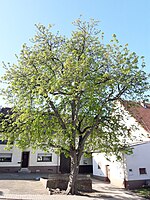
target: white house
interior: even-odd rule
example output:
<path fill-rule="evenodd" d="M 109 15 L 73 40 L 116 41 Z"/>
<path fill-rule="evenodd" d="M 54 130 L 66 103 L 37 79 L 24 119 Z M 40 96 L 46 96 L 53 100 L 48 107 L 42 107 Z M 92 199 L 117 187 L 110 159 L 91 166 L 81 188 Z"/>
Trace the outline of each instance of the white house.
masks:
<path fill-rule="evenodd" d="M 129 156 L 127 155 L 124 156 L 125 172 L 125 178 L 126 182 L 125 183 L 125 187 L 130 189 L 135 188 L 137 188 L 143 185 L 146 185 L 150 183 L 150 158 L 149 160 L 150 152 L 150 142 L 142 142 L 144 143 L 139 144 L 141 143 L 131 146 L 135 149 L 133 149 L 133 154 Z"/>
<path fill-rule="evenodd" d="M 0 172 L 11 172 L 26 171 L 35 172 L 62 173 L 68 173 L 70 169 L 70 163 L 68 158 L 66 158 L 62 155 L 59 156 L 52 151 L 48 152 L 48 153 L 41 150 L 40 149 L 35 151 L 35 152 L 31 149 L 27 149 L 23 152 L 19 149 L 15 147 L 14 147 L 10 150 L 5 150 L 6 144 L 3 143 L 6 141 L 0 141 Z M 90 158 L 86 158 L 83 156 L 80 163 L 80 173 L 91 173 L 92 171 L 92 159 Z"/>
<path fill-rule="evenodd" d="M 129 127 L 134 124 L 137 128 L 132 132 L 133 140 L 130 141 L 131 146 L 133 149 L 133 154 L 129 155 L 122 155 L 122 161 L 117 161 L 115 157 L 116 156 L 112 156 L 109 161 L 105 158 L 104 154 L 100 153 L 92 153 L 93 159 L 93 175 L 98 178 L 102 180 L 109 181 L 114 185 L 121 187 L 130 188 L 128 189 L 136 188 L 148 183 L 150 180 L 150 161 L 149 157 L 150 153 L 150 104 L 144 104 L 124 101 L 120 103 L 119 102 L 120 110 L 125 116 L 125 122 Z"/>
<path fill-rule="evenodd" d="M 33 152 L 32 149 L 25 149 L 27 150 L 22 152 L 19 148 L 14 147 L 10 150 L 9 151 L 5 149 L 6 146 L 1 140 L 0 145 L 0 172 L 17 172 L 24 169 L 33 172 L 43 172 L 58 173 L 59 171 L 60 160 L 58 155 L 57 155 L 53 152 L 46 153 L 40 150 Z"/>

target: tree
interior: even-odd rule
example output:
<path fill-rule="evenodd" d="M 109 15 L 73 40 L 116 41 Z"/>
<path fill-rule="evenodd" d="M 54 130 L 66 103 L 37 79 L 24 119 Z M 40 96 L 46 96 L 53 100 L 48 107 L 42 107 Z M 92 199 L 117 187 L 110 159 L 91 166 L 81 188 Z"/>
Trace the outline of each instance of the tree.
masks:
<path fill-rule="evenodd" d="M 79 19 L 74 22 L 76 29 L 69 38 L 51 32 L 52 26 L 46 27 L 42 25 L 37 25 L 37 33 L 33 39 L 30 46 L 24 44 L 19 56 L 17 64 L 9 65 L 5 65 L 6 71 L 3 79 L 9 86 L 3 91 L 7 99 L 12 105 L 12 114 L 1 122 L 1 134 L 3 134 L 3 138 L 7 138 L 10 144 L 14 141 L 17 146 L 24 148 L 31 146 L 34 148 L 39 147 L 46 150 L 52 147 L 59 153 L 64 152 L 66 156 L 70 156 L 71 160 L 71 170 L 68 183 L 67 194 L 70 192 L 73 194 L 77 192 L 75 184 L 79 169 L 79 165 L 81 157 L 84 153 L 98 149 L 102 152 L 109 153 L 118 153 L 124 150 L 128 145 L 126 140 L 129 131 L 124 123 L 120 123 L 123 119 L 121 114 L 117 112 L 116 101 L 122 98 L 133 100 L 144 97 L 143 94 L 149 87 L 147 74 L 143 71 L 145 64 L 142 57 L 137 56 L 135 52 L 130 52 L 126 44 L 122 47 L 114 34 L 109 44 L 105 44 L 103 41 L 104 34 L 97 28 L 98 23 L 94 20 L 86 22 Z"/>

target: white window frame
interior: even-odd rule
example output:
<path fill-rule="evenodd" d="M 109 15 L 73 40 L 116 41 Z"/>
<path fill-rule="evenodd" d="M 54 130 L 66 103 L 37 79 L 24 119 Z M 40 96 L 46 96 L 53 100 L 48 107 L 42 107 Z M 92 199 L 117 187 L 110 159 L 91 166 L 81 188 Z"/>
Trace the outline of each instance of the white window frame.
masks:
<path fill-rule="evenodd" d="M 37 162 L 52 162 L 52 153 L 38 153 L 37 156 Z"/>
<path fill-rule="evenodd" d="M 0 162 L 12 162 L 12 153 L 0 153 Z M 9 158 L 9 160 L 6 159 Z"/>

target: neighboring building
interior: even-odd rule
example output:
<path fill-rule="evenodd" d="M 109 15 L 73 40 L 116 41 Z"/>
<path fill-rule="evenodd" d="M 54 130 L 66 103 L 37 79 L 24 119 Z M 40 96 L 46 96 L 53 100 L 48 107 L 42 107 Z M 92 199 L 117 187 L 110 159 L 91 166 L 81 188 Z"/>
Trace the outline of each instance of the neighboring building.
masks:
<path fill-rule="evenodd" d="M 34 151 L 30 148 L 29 148 L 22 152 L 21 150 L 14 146 L 12 149 L 8 150 L 4 149 L 6 148 L 7 141 L 6 140 L 4 141 L 0 140 L 0 172 L 17 172 L 21 171 L 32 172 L 38 172 L 59 173 L 69 173 L 70 171 L 70 159 L 65 157 L 62 153 L 60 156 L 56 154 L 51 150 L 49 153 L 43 151 L 39 149 L 35 151 Z M 79 172 L 82 173 L 92 173 L 92 158 L 85 158 L 83 155 L 80 163 Z M 6 114 L 12 110 L 9 108 L 1 108 L 1 113 Z"/>
<path fill-rule="evenodd" d="M 130 155 L 125 155 L 124 159 L 125 167 L 125 173 L 126 171 L 125 178 L 126 182 L 125 183 L 125 187 L 131 189 L 140 187 L 143 185 L 149 185 L 150 183 L 150 157 L 149 159 L 150 153 L 150 142 L 142 142 L 144 143 L 139 144 L 141 143 L 131 146 L 135 149 L 133 149 L 133 154 L 129 156 Z"/>
<path fill-rule="evenodd" d="M 125 117 L 124 121 L 128 126 L 129 128 L 134 124 L 136 127 L 132 133 L 132 139 L 134 140 L 129 141 L 133 150 L 133 154 L 129 155 L 122 155 L 122 161 L 116 161 L 115 155 L 109 159 L 112 161 L 108 161 L 102 153 L 93 153 L 93 175 L 98 178 L 102 180 L 109 181 L 114 185 L 131 189 L 133 188 L 137 188 L 145 184 L 147 184 L 150 180 L 150 161 L 149 157 L 150 153 L 150 104 L 130 102 L 126 101 L 122 101 L 122 102 L 118 104 L 122 113 L 124 113 Z"/>
<path fill-rule="evenodd" d="M 59 162 L 60 164 L 59 158 L 54 152 L 46 153 L 40 150 L 38 150 L 34 153 L 31 149 L 25 149 L 27 150 L 22 152 L 22 151 L 15 147 L 14 147 L 10 150 L 5 150 L 6 145 L 1 142 L 0 145 L 0 172 L 16 172 L 22 170 L 34 172 L 41 172 L 58 173 L 59 171 Z"/>
<path fill-rule="evenodd" d="M 23 171 L 38 172 L 59 173 L 69 173 L 69 169 L 70 169 L 68 165 L 69 163 L 69 159 L 62 158 L 62 156 L 57 155 L 52 151 L 48 152 L 50 153 L 45 153 L 45 152 L 41 150 L 37 150 L 33 153 L 32 149 L 27 149 L 23 152 L 19 149 L 15 147 L 14 147 L 10 150 L 9 151 L 5 149 L 6 145 L 7 144 L 2 144 L 5 142 L 0 141 L 0 172 L 14 172 Z M 83 173 L 92 173 L 92 160 L 93 159 L 89 158 L 82 157 L 80 164 L 80 172 Z"/>

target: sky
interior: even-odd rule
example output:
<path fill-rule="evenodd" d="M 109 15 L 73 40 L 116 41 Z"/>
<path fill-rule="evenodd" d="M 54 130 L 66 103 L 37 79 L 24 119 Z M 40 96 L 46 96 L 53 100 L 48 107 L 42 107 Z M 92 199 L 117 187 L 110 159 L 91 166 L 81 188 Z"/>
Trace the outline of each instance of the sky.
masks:
<path fill-rule="evenodd" d="M 60 34 L 68 36 L 74 28 L 72 22 L 78 18 L 82 15 L 84 20 L 88 20 L 91 18 L 93 18 L 100 21 L 99 27 L 105 34 L 105 42 L 110 42 L 112 34 L 116 34 L 118 39 L 121 44 L 129 43 L 129 50 L 136 52 L 140 56 L 145 56 L 146 66 L 145 71 L 150 74 L 150 0 L 0 0 L 0 76 L 6 73 L 2 67 L 2 62 L 8 63 L 16 63 L 16 59 L 15 54 L 19 55 L 19 53 L 24 43 L 29 43 L 29 39 L 30 39 L 35 35 L 36 31 L 35 23 L 36 24 L 40 23 L 46 26 L 49 24 L 54 24 L 54 31 L 58 30 Z M 0 105 L 6 105 L 4 101 L 0 97 Z M 1 83 L 0 87 L 2 87 Z"/>

